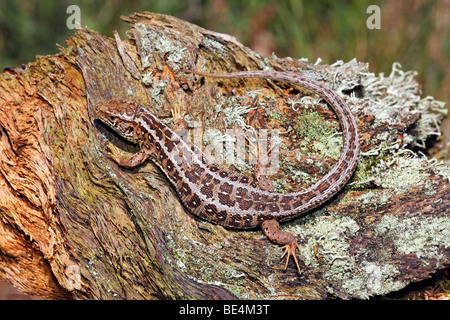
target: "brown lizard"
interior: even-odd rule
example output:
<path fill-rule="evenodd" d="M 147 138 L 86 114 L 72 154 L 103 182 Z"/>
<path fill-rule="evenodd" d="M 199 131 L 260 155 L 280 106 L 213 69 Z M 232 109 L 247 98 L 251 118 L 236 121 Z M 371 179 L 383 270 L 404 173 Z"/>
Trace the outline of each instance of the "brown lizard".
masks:
<path fill-rule="evenodd" d="M 214 78 L 260 78 L 286 82 L 303 87 L 319 95 L 328 102 L 340 120 L 344 138 L 342 152 L 335 166 L 321 179 L 305 190 L 293 193 L 279 194 L 259 188 L 257 183 L 248 177 L 207 162 L 200 150 L 187 144 L 180 136 L 157 117 L 143 107 L 128 101 L 113 100 L 94 106 L 95 117 L 109 126 L 124 138 L 140 145 L 140 151 L 130 156 L 123 156 L 118 149 L 110 145 L 110 157 L 120 166 L 127 168 L 134 168 L 149 158 L 163 171 L 173 185 L 185 207 L 192 213 L 202 219 L 232 229 L 248 229 L 260 226 L 267 237 L 273 242 L 284 246 L 283 258 L 286 254 L 285 270 L 292 255 L 300 274 L 300 269 L 296 256 L 296 251 L 299 246 L 294 236 L 287 232 L 279 230 L 279 222 L 290 220 L 309 210 L 322 204 L 339 191 L 351 177 L 358 163 L 360 146 L 356 120 L 346 102 L 327 86 L 317 81 L 293 73 L 270 71 L 248 71 L 224 74 L 213 74 L 184 70 L 182 71 Z"/>

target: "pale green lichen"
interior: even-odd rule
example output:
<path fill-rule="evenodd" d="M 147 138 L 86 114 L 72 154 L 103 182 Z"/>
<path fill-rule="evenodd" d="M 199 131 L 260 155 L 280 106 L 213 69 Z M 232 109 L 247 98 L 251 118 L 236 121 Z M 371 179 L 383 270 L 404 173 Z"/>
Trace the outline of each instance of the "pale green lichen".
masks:
<path fill-rule="evenodd" d="M 374 295 L 380 295 L 403 288 L 405 284 L 394 279 L 399 272 L 395 267 L 389 264 L 377 264 L 372 262 L 364 261 L 363 263 L 357 262 L 356 257 L 351 252 L 349 240 L 359 233 L 360 227 L 356 221 L 349 217 L 320 217 L 320 215 L 316 215 L 308 220 L 307 227 L 294 226 L 289 229 L 304 238 L 308 238 L 307 244 L 301 248 L 300 255 L 305 265 L 322 270 L 322 275 L 328 283 L 340 284 L 340 289 L 354 297 L 366 299 Z M 328 287 L 330 293 L 334 293 L 334 288 Z"/>
<path fill-rule="evenodd" d="M 152 73 L 150 72 L 143 74 L 141 78 L 141 82 L 146 85 L 152 85 L 153 81 Z"/>
<path fill-rule="evenodd" d="M 317 259 L 317 255 L 322 255 L 324 264 L 332 265 L 338 263 L 341 259 L 346 266 L 349 262 L 347 261 L 349 245 L 346 240 L 346 239 L 355 235 L 361 227 L 350 217 L 324 218 L 318 216 L 309 220 L 308 226 L 306 229 L 299 226 L 290 228 L 292 232 L 298 234 L 302 237 L 311 236 L 305 248 L 302 248 L 301 252 L 304 259 L 304 264 L 316 267 L 323 265 Z M 314 248 L 319 248 L 316 253 Z"/>
<path fill-rule="evenodd" d="M 301 183 L 309 184 L 313 183 L 317 181 L 318 180 L 314 178 L 308 173 L 304 172 L 300 170 L 292 170 L 291 173 L 290 177 L 293 181 Z"/>
<path fill-rule="evenodd" d="M 383 188 L 392 188 L 400 192 L 404 191 L 412 187 L 420 184 L 424 182 L 429 175 L 423 165 L 423 161 L 418 158 L 409 158 L 398 157 L 396 160 L 396 165 L 391 168 L 391 170 L 385 170 L 384 172 L 380 172 L 380 183 Z"/>
<path fill-rule="evenodd" d="M 259 107 L 247 104 L 241 98 L 237 97 L 233 97 L 226 99 L 220 97 L 214 108 L 215 110 L 214 116 L 207 120 L 207 125 L 212 125 L 210 126 L 216 127 L 216 122 L 221 116 L 224 128 L 229 128 L 236 125 L 245 131 L 249 131 L 253 128 L 246 123 L 245 117 L 249 112 L 258 108 Z"/>
<path fill-rule="evenodd" d="M 244 105 L 232 104 L 222 110 L 223 114 L 225 115 L 224 120 L 225 127 L 229 127 L 233 125 L 237 125 L 243 129 L 246 130 L 250 130 L 251 126 L 247 125 L 243 116 L 247 114 L 252 110 L 257 109 L 254 107 Z"/>
<path fill-rule="evenodd" d="M 301 110 L 310 112 L 311 110 L 313 111 L 317 109 L 317 106 L 322 104 L 322 100 L 319 96 L 315 95 L 316 96 L 303 96 L 299 98 L 294 98 L 290 97 L 286 99 L 286 104 L 291 106 L 292 110 L 296 112 Z"/>
<path fill-rule="evenodd" d="M 428 194 L 433 194 L 437 191 L 432 187 L 436 184 L 426 179 L 433 173 L 439 175 L 448 180 L 450 176 L 450 170 L 445 164 L 434 159 L 428 159 L 423 155 L 419 156 L 404 146 L 399 147 L 398 143 L 389 143 L 385 141 L 381 143 L 379 147 L 361 153 L 361 157 L 357 168 L 355 177 L 349 186 L 363 186 L 367 183 L 371 182 L 390 190 L 394 193 L 402 193 L 415 186 L 427 183 Z"/>
<path fill-rule="evenodd" d="M 377 295 L 383 295 L 393 291 L 399 290 L 405 287 L 405 283 L 401 281 L 395 280 L 397 275 L 400 273 L 393 265 L 388 264 L 378 265 L 372 262 L 364 261 L 358 268 L 358 272 L 354 275 L 342 280 L 342 289 L 349 294 L 360 299 L 367 299 L 372 296 Z"/>
<path fill-rule="evenodd" d="M 398 146 L 398 142 L 396 141 L 390 141 L 390 136 L 389 132 L 382 132 L 382 133 L 369 139 L 366 143 L 373 146 L 372 148 L 367 151 L 363 152 L 360 152 L 361 156 L 379 156 L 381 157 L 386 153 L 390 152 L 391 150 L 395 150 L 399 148 Z"/>
<path fill-rule="evenodd" d="M 226 148 L 226 145 L 234 145 L 236 138 L 232 136 L 227 133 L 223 134 L 217 129 L 209 129 L 205 131 L 203 136 L 203 140 L 205 148 L 205 153 L 214 158 L 214 162 L 217 164 L 224 164 L 222 163 L 241 165 L 245 165 L 245 163 L 235 163 L 237 159 L 234 156 L 234 150 L 231 150 L 231 148 Z"/>
<path fill-rule="evenodd" d="M 398 290 L 404 287 L 405 283 L 396 280 L 396 276 L 400 273 L 394 266 L 387 263 L 382 263 L 378 264 L 374 262 L 364 261 L 361 263 L 351 251 L 349 240 L 356 236 L 360 231 L 360 227 L 356 221 L 349 217 L 332 216 L 322 217 L 317 212 L 314 217 L 304 218 L 307 222 L 306 227 L 298 225 L 289 227 L 289 231 L 296 233 L 301 237 L 308 238 L 308 242 L 300 249 L 300 255 L 304 264 L 322 271 L 322 275 L 325 280 L 338 286 L 340 291 L 357 298 L 366 299 L 374 295 L 382 295 L 394 290 Z M 334 287 L 330 286 L 328 289 L 330 293 L 336 293 Z"/>
<path fill-rule="evenodd" d="M 450 217 L 436 217 L 432 216 L 422 217 L 413 217 L 401 219 L 395 216 L 389 215 L 385 215 L 376 226 L 375 230 L 378 236 L 385 237 L 393 237 L 396 249 L 403 254 L 409 254 L 413 253 L 419 258 L 428 258 L 437 260 L 438 265 L 447 258 L 441 248 L 450 248 Z"/>
<path fill-rule="evenodd" d="M 228 48 L 228 47 L 221 42 L 217 41 L 214 39 L 209 37 L 205 37 L 204 42 L 204 46 L 208 47 L 217 52 L 218 55 L 227 54 L 226 52 Z"/>
<path fill-rule="evenodd" d="M 424 142 L 431 136 L 440 136 L 439 123 L 446 112 L 445 107 L 445 103 L 435 100 L 428 96 L 421 99 L 420 94 L 420 85 L 414 79 L 418 73 L 414 71 L 402 71 L 400 63 L 394 63 L 390 74 L 386 78 L 382 72 L 377 76 L 369 73 L 362 77 L 361 82 L 365 89 L 364 107 L 365 113 L 371 114 L 375 116 L 375 125 L 382 124 L 396 125 L 402 121 L 402 119 L 413 113 L 420 113 L 422 116 L 415 122 L 415 135 L 404 134 L 404 143 L 409 143 L 415 146 L 425 147 Z"/>
<path fill-rule="evenodd" d="M 150 84 L 152 85 L 152 89 L 150 92 L 152 98 L 157 104 L 157 106 L 161 105 L 163 101 L 162 96 L 163 98 L 163 94 L 167 85 L 164 81 L 157 81 Z"/>
<path fill-rule="evenodd" d="M 366 208 L 368 206 L 375 209 L 380 206 L 382 206 L 386 204 L 392 196 L 392 192 L 389 190 L 371 190 L 354 199 L 345 200 L 344 198 L 343 203 L 351 202 L 358 203 L 362 208 Z"/>
<path fill-rule="evenodd" d="M 187 49 L 180 43 L 174 43 L 175 39 L 172 37 L 168 38 L 164 35 L 171 36 L 172 31 L 167 30 L 163 30 L 160 32 L 155 32 L 151 27 L 146 24 L 140 23 L 136 23 L 134 27 L 137 32 L 141 34 L 139 38 L 146 54 L 141 51 L 139 55 L 141 59 L 142 69 L 159 65 L 159 63 L 155 63 L 154 59 L 158 59 L 157 55 L 165 58 L 165 63 L 169 65 L 172 70 L 179 70 L 181 62 L 185 59 Z"/>

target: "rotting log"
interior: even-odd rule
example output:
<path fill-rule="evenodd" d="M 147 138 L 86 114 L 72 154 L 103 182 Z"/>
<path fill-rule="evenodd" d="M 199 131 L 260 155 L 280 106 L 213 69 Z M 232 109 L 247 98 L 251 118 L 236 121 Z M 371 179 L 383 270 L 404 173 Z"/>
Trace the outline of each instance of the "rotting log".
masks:
<path fill-rule="evenodd" d="M 366 298 L 401 289 L 409 283 L 427 278 L 434 272 L 449 265 L 450 207 L 449 169 L 416 151 L 426 152 L 426 142 L 439 133 L 438 124 L 443 117 L 443 104 L 430 97 L 422 97 L 413 72 L 405 72 L 395 63 L 390 75 L 371 74 L 367 64 L 354 61 L 329 65 L 311 64 L 304 60 L 260 56 L 230 36 L 209 31 L 170 16 L 144 12 L 122 18 L 131 25 L 126 41 L 101 35 L 89 29 L 80 30 L 57 55 L 41 57 L 23 67 L 4 70 L 0 79 L 0 278 L 10 280 L 20 291 L 55 299 L 160 299 L 191 298 L 196 299 L 275 298 L 322 299 L 329 297 Z M 344 97 L 358 119 L 362 146 L 362 156 L 354 177 L 340 193 L 323 206 L 283 226 L 299 239 L 302 274 L 298 275 L 292 261 L 285 273 L 279 260 L 280 249 L 267 241 L 259 230 L 233 231 L 199 220 L 184 209 L 169 182 L 150 160 L 134 170 L 121 169 L 105 155 L 105 142 L 109 140 L 126 151 L 133 152 L 137 149 L 121 140 L 102 125 L 91 120 L 92 106 L 115 98 L 137 102 L 169 122 L 172 108 L 181 107 L 192 132 L 199 120 L 205 133 L 213 127 L 216 139 L 204 139 L 209 145 L 226 140 L 226 129 L 275 128 L 280 132 L 280 168 L 271 178 L 278 192 L 287 192 L 305 188 L 326 173 L 337 160 L 342 142 L 338 120 L 325 102 L 301 88 L 292 88 L 282 83 L 251 79 L 213 80 L 180 73 L 183 68 L 214 72 L 262 69 L 297 72 L 324 82 Z M 229 164 L 229 168 L 253 177 L 254 164 Z"/>

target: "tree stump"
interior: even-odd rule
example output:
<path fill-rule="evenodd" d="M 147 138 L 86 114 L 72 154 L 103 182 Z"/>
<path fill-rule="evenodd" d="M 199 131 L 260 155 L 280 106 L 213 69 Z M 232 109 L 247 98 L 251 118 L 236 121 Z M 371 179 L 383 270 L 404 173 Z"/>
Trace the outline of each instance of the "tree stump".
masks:
<path fill-rule="evenodd" d="M 404 72 L 397 63 L 389 75 L 370 73 L 367 63 L 338 61 L 332 65 L 311 64 L 304 59 L 261 57 L 230 36 L 209 31 L 170 16 L 144 12 L 122 18 L 131 25 L 127 41 L 103 36 L 89 29 L 81 29 L 57 55 L 41 57 L 23 67 L 4 70 L 0 78 L 0 278 L 8 280 L 21 291 L 54 299 L 274 299 L 368 298 L 401 289 L 409 283 L 427 278 L 435 271 L 448 266 L 450 259 L 450 208 L 449 168 L 425 156 L 428 141 L 440 133 L 438 125 L 444 115 L 443 104 L 430 97 L 422 97 L 414 72 Z M 170 123 L 172 107 L 182 108 L 190 131 L 198 129 L 211 133 L 203 143 L 208 147 L 230 139 L 227 130 L 279 129 L 280 169 L 270 177 L 278 193 L 301 190 L 319 179 L 336 163 L 342 143 L 339 122 L 327 104 L 302 88 L 293 88 L 284 83 L 254 79 L 218 80 L 183 74 L 180 69 L 220 72 L 265 69 L 296 72 L 326 83 L 346 100 L 357 118 L 362 146 L 361 158 L 356 172 L 346 187 L 326 204 L 281 227 L 297 236 L 301 249 L 299 256 L 302 274 L 298 274 L 293 262 L 283 271 L 279 248 L 268 241 L 260 230 L 234 231 L 200 220 L 185 210 L 168 180 L 150 160 L 132 171 L 118 167 L 105 153 L 105 143 L 109 140 L 127 152 L 136 152 L 136 147 L 125 142 L 91 117 L 93 105 L 113 99 L 135 101 Z M 252 177 L 255 167 L 250 163 L 224 165 Z"/>

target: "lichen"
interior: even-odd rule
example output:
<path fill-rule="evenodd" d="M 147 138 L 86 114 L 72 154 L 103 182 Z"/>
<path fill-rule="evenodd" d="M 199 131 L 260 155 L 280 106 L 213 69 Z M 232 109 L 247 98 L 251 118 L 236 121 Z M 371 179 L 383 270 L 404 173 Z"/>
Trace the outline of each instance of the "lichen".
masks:
<path fill-rule="evenodd" d="M 169 65 L 172 70 L 180 70 L 180 64 L 185 57 L 186 48 L 179 42 L 175 42 L 170 30 L 164 30 L 160 32 L 156 32 L 150 28 L 147 24 L 140 23 L 136 23 L 134 27 L 136 31 L 140 34 L 139 39 L 148 54 L 143 54 L 142 50 L 139 58 L 141 58 L 142 69 L 145 69 L 149 67 L 153 67 L 161 64 L 154 61 L 159 56 L 164 57 L 165 63 Z"/>
<path fill-rule="evenodd" d="M 380 183 L 383 188 L 392 188 L 398 192 L 401 192 L 406 190 L 413 186 L 417 185 L 422 184 L 429 175 L 429 174 L 424 167 L 422 161 L 418 158 L 409 158 L 398 157 L 396 160 L 396 165 L 391 167 L 390 170 L 385 170 L 379 174 L 380 179 Z"/>
<path fill-rule="evenodd" d="M 421 92 L 419 83 L 414 80 L 417 75 L 416 71 L 403 71 L 400 64 L 396 62 L 393 64 L 391 72 L 386 78 L 382 72 L 377 76 L 369 73 L 362 77 L 361 82 L 365 89 L 365 97 L 364 99 L 365 113 L 375 115 L 375 125 L 396 125 L 402 122 L 402 119 L 414 113 L 423 115 L 415 123 L 415 135 L 405 134 L 405 142 L 416 146 L 425 147 L 424 142 L 431 136 L 440 136 L 439 125 L 442 115 L 446 113 L 445 107 L 445 103 L 436 100 L 428 96 L 421 99 L 420 94 Z"/>
<path fill-rule="evenodd" d="M 376 263 L 365 261 L 361 264 L 352 251 L 349 241 L 359 233 L 361 228 L 356 221 L 349 217 L 335 216 L 321 217 L 319 214 L 314 217 L 309 219 L 306 227 L 296 226 L 290 228 L 290 231 L 297 233 L 300 237 L 308 239 L 306 245 L 302 246 L 300 255 L 305 265 L 321 270 L 323 278 L 329 283 L 340 284 L 338 291 L 343 291 L 352 296 L 365 299 L 373 295 L 383 294 L 404 287 L 404 283 L 395 280 L 395 277 L 399 272 L 395 267 L 389 264 L 383 264 L 377 265 Z M 330 293 L 336 293 L 334 288 L 331 285 L 328 289 Z"/>
<path fill-rule="evenodd" d="M 346 239 L 356 234 L 360 227 L 354 220 L 349 217 L 330 217 L 324 218 L 317 215 L 308 221 L 307 228 L 299 226 L 291 227 L 290 230 L 303 238 L 309 238 L 308 242 L 304 248 L 302 248 L 301 253 L 303 260 L 306 265 L 310 265 L 314 267 L 322 266 L 324 264 L 330 266 L 334 264 L 335 268 L 339 260 L 342 260 L 346 266 L 345 268 L 349 267 L 347 259 L 349 255 L 349 246 Z M 318 260 L 319 254 L 323 257 Z"/>
<path fill-rule="evenodd" d="M 419 258 L 428 258 L 437 260 L 438 265 L 447 258 L 440 248 L 443 247 L 450 248 L 450 217 L 435 217 L 431 216 L 425 217 L 412 217 L 401 219 L 395 216 L 389 215 L 385 215 L 374 229 L 378 236 L 393 238 L 396 249 L 403 254 L 409 254 L 413 253 Z"/>
<path fill-rule="evenodd" d="M 228 128 L 234 125 L 238 126 L 244 130 L 250 130 L 251 126 L 247 125 L 245 121 L 244 115 L 247 115 L 251 110 L 255 110 L 257 108 L 250 105 L 241 105 L 229 99 L 226 104 L 227 106 L 223 108 L 216 108 L 216 112 L 223 114 L 224 127 Z M 217 105 L 221 107 L 223 105 Z"/>
<path fill-rule="evenodd" d="M 349 197 L 345 197 L 342 201 L 342 204 L 353 203 L 357 203 L 362 208 L 370 208 L 375 211 L 377 208 L 382 206 L 386 204 L 392 196 L 392 192 L 389 190 L 371 190 L 362 194 L 358 197 L 353 198 Z"/>
<path fill-rule="evenodd" d="M 300 255 L 304 265 L 320 270 L 326 282 L 335 284 L 327 289 L 332 294 L 343 292 L 357 298 L 366 299 L 374 295 L 382 295 L 392 291 L 401 289 L 405 286 L 404 282 L 396 280 L 396 276 L 399 272 L 396 267 L 388 263 L 380 263 L 365 261 L 361 262 L 352 252 L 353 248 L 350 245 L 350 240 L 359 234 L 361 228 L 357 222 L 351 218 L 333 215 L 324 217 L 317 213 L 312 217 L 304 218 L 306 225 L 295 225 L 290 227 L 289 231 L 296 233 L 302 238 L 308 239 L 307 243 L 301 247 Z M 380 232 L 388 232 L 382 227 L 380 223 Z"/>
<path fill-rule="evenodd" d="M 342 289 L 349 294 L 360 299 L 367 299 L 372 296 L 377 295 L 383 295 L 393 291 L 399 290 L 405 287 L 405 283 L 401 281 L 395 280 L 399 272 L 393 265 L 388 264 L 378 265 L 372 262 L 364 261 L 358 268 L 354 276 L 350 276 L 342 280 Z"/>
<path fill-rule="evenodd" d="M 329 122 L 325 121 L 321 115 L 317 112 L 304 112 L 296 121 L 294 128 L 296 134 L 300 136 L 305 137 L 306 143 L 312 140 L 320 139 L 325 134 L 335 133 L 336 129 L 331 126 Z"/>

